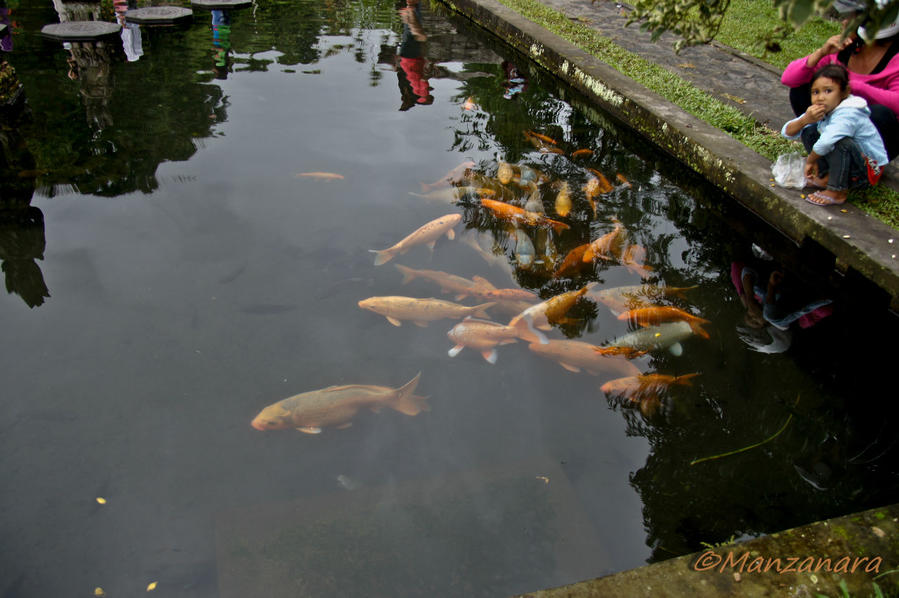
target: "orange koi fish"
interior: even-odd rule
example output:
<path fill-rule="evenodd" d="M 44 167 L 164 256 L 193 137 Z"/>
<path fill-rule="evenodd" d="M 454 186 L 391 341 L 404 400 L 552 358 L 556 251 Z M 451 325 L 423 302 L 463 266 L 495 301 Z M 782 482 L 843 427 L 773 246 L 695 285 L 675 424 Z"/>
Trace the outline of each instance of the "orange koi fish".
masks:
<path fill-rule="evenodd" d="M 648 374 L 614 379 L 605 383 L 600 387 L 603 392 L 610 395 L 625 398 L 635 403 L 654 396 L 656 397 L 672 385 L 692 386 L 692 379 L 700 373 L 692 373 L 679 376 L 656 374 Z"/>
<path fill-rule="evenodd" d="M 517 224 L 519 223 L 531 226 L 541 226 L 546 225 L 550 226 L 557 232 L 569 229 L 569 225 L 561 222 L 550 219 L 540 214 L 527 211 L 522 208 L 503 202 L 482 198 L 481 205 L 492 211 L 495 217 L 513 222 Z"/>
<path fill-rule="evenodd" d="M 545 135 L 529 130 L 527 131 L 525 131 L 525 135 L 530 137 L 534 137 L 544 142 L 554 145 L 558 145 L 558 142 L 551 138 Z"/>
<path fill-rule="evenodd" d="M 626 232 L 622 224 L 616 220 L 613 230 L 600 237 L 589 244 L 588 249 L 583 253 L 582 260 L 585 264 L 596 259 L 601 259 L 608 260 L 617 259 L 621 254 L 626 237 Z"/>
<path fill-rule="evenodd" d="M 533 326 L 539 329 L 547 330 L 551 329 L 551 324 L 564 323 L 570 323 L 564 316 L 587 291 L 588 287 L 586 286 L 579 290 L 562 293 L 535 305 L 530 306 L 509 322 L 509 326 L 515 326 L 523 319 L 527 319 L 533 322 Z"/>
<path fill-rule="evenodd" d="M 448 338 L 456 344 L 448 351 L 449 357 L 454 357 L 466 347 L 479 351 L 484 359 L 489 363 L 494 364 L 497 359 L 496 346 L 513 343 L 520 339 L 530 342 L 544 343 L 548 342 L 545 336 L 532 328 L 529 321 L 522 320 L 513 325 L 503 325 L 492 321 L 473 318 L 468 317 L 454 326 L 447 334 Z"/>
<path fill-rule="evenodd" d="M 463 104 L 463 109 L 467 111 L 474 110 L 478 108 L 477 104 L 475 102 L 473 97 L 468 97 Z"/>
<path fill-rule="evenodd" d="M 350 421 L 360 409 L 367 408 L 377 411 L 384 407 L 388 407 L 406 415 L 414 416 L 423 411 L 428 411 L 427 397 L 413 395 L 420 378 L 420 373 L 400 388 L 366 385 L 333 386 L 292 396 L 264 408 L 251 422 L 252 427 L 261 431 L 294 428 L 305 433 L 318 434 L 325 427 L 347 428 L 351 425 Z"/>
<path fill-rule="evenodd" d="M 589 260 L 583 260 L 584 253 L 589 249 L 590 244 L 584 244 L 576 247 L 568 252 L 560 265 L 552 275 L 553 279 L 577 274 Z"/>
<path fill-rule="evenodd" d="M 606 347 L 595 347 L 594 350 L 601 355 L 611 356 L 614 355 L 619 355 L 623 356 L 627 359 L 633 359 L 644 355 L 648 353 L 648 350 L 641 350 L 630 347 L 608 346 Z"/>
<path fill-rule="evenodd" d="M 640 374 L 639 369 L 626 359 L 614 356 L 604 356 L 597 353 L 594 345 L 582 341 L 566 340 L 550 340 L 547 344 L 533 343 L 529 344 L 529 349 L 535 353 L 558 362 L 565 369 L 572 372 L 580 372 L 582 369 L 593 375 L 603 374 L 621 377 L 628 376 L 636 376 Z"/>
<path fill-rule="evenodd" d="M 572 202 L 567 181 L 563 181 L 555 201 L 555 207 L 557 214 L 563 217 L 567 217 L 572 208 Z"/>
<path fill-rule="evenodd" d="M 481 276 L 473 276 L 472 280 L 479 285 L 474 292 L 480 297 L 508 301 L 515 300 L 532 301 L 538 296 L 531 291 L 520 288 L 511 288 L 501 289 L 497 288 Z"/>
<path fill-rule="evenodd" d="M 441 271 L 424 269 L 414 269 L 396 263 L 396 267 L 403 275 L 402 284 L 406 284 L 412 280 L 417 279 L 421 279 L 430 281 L 440 287 L 441 291 L 455 293 L 455 299 L 459 300 L 471 295 L 476 295 L 480 285 L 474 281 L 455 275 Z"/>
<path fill-rule="evenodd" d="M 642 263 L 645 258 L 646 250 L 642 246 L 634 244 L 627 247 L 622 255 L 621 262 L 627 269 L 636 273 L 642 278 L 645 279 L 651 275 L 653 268 Z"/>
<path fill-rule="evenodd" d="M 564 150 L 555 146 L 544 146 L 539 148 L 539 152 L 544 154 L 549 153 L 561 155 L 565 154 Z"/>
<path fill-rule="evenodd" d="M 710 338 L 709 334 L 702 328 L 702 324 L 707 324 L 711 321 L 693 315 L 674 306 L 652 306 L 625 311 L 618 316 L 618 320 L 627 321 L 642 327 L 655 326 L 665 322 L 683 321 L 690 325 L 693 333 L 706 339 Z"/>
<path fill-rule="evenodd" d="M 617 172 L 616 177 L 619 181 L 620 181 L 622 185 L 626 186 L 627 188 L 631 188 L 632 186 L 631 184 L 623 174 Z"/>
<path fill-rule="evenodd" d="M 590 156 L 594 154 L 593 150 L 589 149 L 579 149 L 572 152 L 571 155 L 572 158 L 575 158 L 583 156 Z"/>
<path fill-rule="evenodd" d="M 617 315 L 625 311 L 642 307 L 650 307 L 656 302 L 675 297 L 686 299 L 685 291 L 693 289 L 697 286 L 681 288 L 651 285 L 635 285 L 593 290 L 588 291 L 587 297 L 606 306 Z"/>
<path fill-rule="evenodd" d="M 343 175 L 335 173 L 327 172 L 305 172 L 301 173 L 298 173 L 294 176 L 298 177 L 303 177 L 314 178 L 324 180 L 337 180 L 346 178 Z"/>
<path fill-rule="evenodd" d="M 450 240 L 455 237 L 453 229 L 462 219 L 461 214 L 447 214 L 425 224 L 391 247 L 384 250 L 368 250 L 377 255 L 374 265 L 381 265 L 392 259 L 397 255 L 402 254 L 415 245 L 426 244 L 433 250 L 438 238 L 445 234 Z"/>
<path fill-rule="evenodd" d="M 600 194 L 600 183 L 597 177 L 591 177 L 585 185 L 583 189 L 593 211 L 594 219 L 597 214 L 597 206 L 595 198 Z"/>

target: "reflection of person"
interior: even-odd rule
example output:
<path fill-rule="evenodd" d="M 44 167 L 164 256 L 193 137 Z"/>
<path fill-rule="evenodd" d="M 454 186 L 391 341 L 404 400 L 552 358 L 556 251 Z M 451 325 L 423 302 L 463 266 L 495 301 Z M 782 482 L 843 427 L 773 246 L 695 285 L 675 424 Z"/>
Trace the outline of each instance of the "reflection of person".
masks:
<path fill-rule="evenodd" d="M 869 33 L 860 27 L 857 36 L 853 35 L 842 40 L 840 34 L 829 38 L 818 50 L 789 64 L 782 74 L 782 83 L 790 87 L 790 102 L 795 115 L 800 117 L 811 104 L 810 87 L 811 79 L 816 70 L 828 64 L 839 63 L 847 67 L 852 93 L 866 100 L 871 111 L 871 117 L 883 140 L 888 157 L 891 161 L 899 152 L 899 63 L 899 17 L 896 22 L 881 28 L 867 44 L 862 38 Z M 834 7 L 846 16 L 846 24 L 854 11 L 864 9 L 864 5 L 857 0 L 836 0 Z"/>
<path fill-rule="evenodd" d="M 112 83 L 110 75 L 110 65 L 117 50 L 117 46 L 109 46 L 103 41 L 85 41 L 83 42 L 67 42 L 63 44 L 70 52 L 67 62 L 69 67 L 68 77 L 73 80 L 78 80 L 81 85 L 80 92 L 84 99 L 87 121 L 98 130 L 104 129 L 114 124 L 108 107 L 108 103 L 112 93 Z"/>
<path fill-rule="evenodd" d="M 3 36 L 0 36 L 0 51 L 9 52 L 13 51 L 12 28 L 13 28 L 9 17 L 11 9 L 5 6 L 0 6 L 0 24 L 8 25 Z"/>
<path fill-rule="evenodd" d="M 398 11 L 404 24 L 402 37 L 398 52 L 398 82 L 402 100 L 400 111 L 405 111 L 417 104 L 422 105 L 428 105 L 433 103 L 434 99 L 430 92 L 428 80 L 429 63 L 424 57 L 424 43 L 428 40 L 421 23 L 421 8 L 419 0 L 407 0 L 406 5 Z"/>
<path fill-rule="evenodd" d="M 505 75 L 505 81 L 503 85 L 504 89 L 504 99 L 512 99 L 525 90 L 527 86 L 527 78 L 522 75 L 515 64 L 504 60 L 501 66 Z"/>
<path fill-rule="evenodd" d="M 29 307 L 40 306 L 50 296 L 40 268 L 34 260 L 42 259 L 45 246 L 44 219 L 41 210 L 33 206 L 29 206 L 23 209 L 0 209 L 0 268 L 5 275 L 5 284 L 8 292 L 18 294 Z"/>
<path fill-rule="evenodd" d="M 124 51 L 128 62 L 133 62 L 138 60 L 143 54 L 141 32 L 139 25 L 135 23 L 131 23 L 127 22 L 125 13 L 134 6 L 129 5 L 135 0 L 114 0 L 113 3 L 117 21 L 122 27 L 121 37 Z"/>
<path fill-rule="evenodd" d="M 791 139 L 800 138 L 809 154 L 806 162 L 805 175 L 809 185 L 822 189 L 809 194 L 805 199 L 811 203 L 824 206 L 844 203 L 850 188 L 863 188 L 877 183 L 881 176 L 882 166 L 888 162 L 882 139 L 869 117 L 870 112 L 864 99 L 850 94 L 849 74 L 841 64 L 829 64 L 818 70 L 811 79 L 811 104 L 803 115 L 783 125 L 782 134 Z"/>
<path fill-rule="evenodd" d="M 834 313 L 831 299 L 808 300 L 807 294 L 791 281 L 783 269 L 779 268 L 768 254 L 757 245 L 753 245 L 753 257 L 735 261 L 731 265 L 731 278 L 745 309 L 744 324 L 749 328 L 741 330 L 741 337 L 757 351 L 770 352 L 781 352 L 787 349 L 790 343 L 789 329 L 794 322 L 801 328 L 808 328 Z M 768 332 L 767 339 L 762 332 Z"/>
<path fill-rule="evenodd" d="M 231 21 L 230 14 L 227 10 L 212 10 L 212 40 L 214 52 L 213 59 L 213 71 L 216 79 L 226 79 L 229 71 L 231 42 L 230 44 Z"/>

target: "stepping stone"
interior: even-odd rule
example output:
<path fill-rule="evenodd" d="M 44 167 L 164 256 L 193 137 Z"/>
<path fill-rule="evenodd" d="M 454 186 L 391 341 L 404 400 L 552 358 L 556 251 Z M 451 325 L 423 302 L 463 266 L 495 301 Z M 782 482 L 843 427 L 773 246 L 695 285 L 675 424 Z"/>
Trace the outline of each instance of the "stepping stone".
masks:
<path fill-rule="evenodd" d="M 253 2 L 250 0 L 191 0 L 191 5 L 195 7 L 210 10 L 233 9 L 244 8 L 250 6 Z"/>
<path fill-rule="evenodd" d="M 62 23 L 45 25 L 41 30 L 41 34 L 47 37 L 61 41 L 86 41 L 95 40 L 121 32 L 121 26 L 115 23 L 100 21 L 70 21 Z"/>
<path fill-rule="evenodd" d="M 169 25 L 189 21 L 193 14 L 192 10 L 186 8 L 174 6 L 158 6 L 154 7 L 147 7 L 127 11 L 125 15 L 127 22 L 145 25 Z"/>

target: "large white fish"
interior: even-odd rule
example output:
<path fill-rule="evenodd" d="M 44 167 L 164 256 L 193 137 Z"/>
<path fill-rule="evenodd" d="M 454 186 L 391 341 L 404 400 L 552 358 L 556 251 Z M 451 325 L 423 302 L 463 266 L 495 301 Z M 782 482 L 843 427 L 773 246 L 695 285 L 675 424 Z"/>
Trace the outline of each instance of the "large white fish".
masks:
<path fill-rule="evenodd" d="M 537 354 L 556 361 L 566 370 L 579 373 L 582 369 L 594 375 L 602 374 L 614 377 L 623 377 L 640 375 L 640 370 L 621 356 L 605 356 L 598 353 L 594 345 L 580 341 L 568 340 L 550 340 L 547 344 L 533 343 L 529 344 L 529 349 Z"/>
<path fill-rule="evenodd" d="M 675 357 L 680 355 L 684 352 L 680 342 L 695 334 L 689 322 L 682 321 L 664 323 L 657 326 L 651 326 L 619 337 L 609 342 L 609 347 L 626 347 L 644 351 L 659 349 L 668 349 Z"/>
<path fill-rule="evenodd" d="M 455 318 L 459 319 L 470 315 L 486 317 L 485 310 L 493 306 L 495 302 L 489 302 L 474 306 L 466 306 L 451 302 L 432 298 L 424 299 L 400 296 L 379 296 L 366 299 L 358 302 L 359 307 L 369 310 L 384 316 L 393 326 L 401 326 L 403 320 L 409 320 L 419 326 L 425 326 L 431 321 L 447 318 Z"/>
<path fill-rule="evenodd" d="M 532 327 L 529 319 L 522 319 L 514 326 L 500 324 L 492 321 L 473 318 L 466 318 L 449 330 L 447 336 L 456 344 L 448 351 L 449 357 L 454 357 L 466 347 L 480 351 L 484 359 L 493 365 L 497 359 L 496 346 L 513 343 L 520 339 L 545 344 L 549 342 L 543 334 Z"/>
<path fill-rule="evenodd" d="M 377 255 L 374 263 L 376 266 L 381 265 L 392 259 L 397 255 L 402 254 L 412 247 L 421 244 L 427 244 L 432 251 L 437 241 L 444 233 L 450 240 L 455 237 L 453 229 L 462 219 L 462 215 L 457 213 L 444 215 L 425 224 L 391 247 L 384 250 L 369 250 Z"/>

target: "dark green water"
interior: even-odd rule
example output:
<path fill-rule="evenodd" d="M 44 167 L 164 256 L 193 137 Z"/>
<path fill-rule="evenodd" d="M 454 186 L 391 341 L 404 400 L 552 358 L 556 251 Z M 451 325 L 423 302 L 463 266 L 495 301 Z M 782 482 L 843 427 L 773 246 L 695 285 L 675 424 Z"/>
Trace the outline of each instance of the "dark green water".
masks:
<path fill-rule="evenodd" d="M 395 5 L 372 2 L 262 2 L 213 29 L 210 13 L 197 10 L 192 24 L 176 28 L 139 28 L 142 56 L 130 62 L 117 36 L 99 47 L 72 47 L 38 36 L 41 26 L 60 21 L 52 5 L 26 0 L 12 6 L 13 50 L 4 54 L 24 86 L 28 110 L 3 116 L 0 256 L 8 292 L 0 295 L 3 351 L 0 363 L 0 596 L 89 596 L 99 586 L 110 596 L 136 596 L 155 580 L 162 596 L 496 596 L 578 581 L 701 549 L 702 544 L 765 533 L 897 500 L 892 381 L 896 324 L 858 293 L 832 290 L 828 282 L 803 272 L 801 255 L 741 210 L 492 40 L 432 4 L 422 7 L 423 44 L 409 41 Z M 568 251 L 611 231 L 616 217 L 646 253 L 650 284 L 694 288 L 673 304 L 708 319 L 709 339 L 688 338 L 681 356 L 658 350 L 631 362 L 643 373 L 701 375 L 662 394 L 663 407 L 649 416 L 598 389 L 613 376 L 569 372 L 518 343 L 500 347 L 494 366 L 469 349 L 449 358 L 451 320 L 396 327 L 356 303 L 375 295 L 453 298 L 420 279 L 404 286 L 394 264 L 486 278 L 500 288 L 528 288 L 545 298 L 595 282 L 603 289 L 642 282 L 615 260 L 601 261 L 572 277 L 550 277 Z M 784 353 L 754 352 L 737 334 L 745 312 L 730 281 L 731 262 L 748 257 L 753 240 L 776 256 L 803 294 L 833 293 L 836 314 L 808 330 L 795 329 Z M 481 183 L 496 176 L 500 161 L 537 168 L 547 179 L 539 188 L 547 214 L 571 226 L 559 234 L 523 228 L 540 253 L 531 268 L 520 267 L 510 231 L 468 195 L 453 203 L 411 195 L 469 159 Z M 418 372 L 432 411 L 409 417 L 393 410 L 358 413 L 351 428 L 308 435 L 292 430 L 259 432 L 249 423 L 263 407 L 297 393 L 342 384 L 402 385 Z M 600 345 L 634 329 L 601 304 L 582 300 L 571 312 L 576 320 L 549 333 Z M 448 213 L 464 215 L 454 240 L 416 248 L 378 268 L 368 250 L 387 248 L 426 222 Z M 583 194 L 589 167 L 602 172 L 616 188 L 599 199 L 595 218 Z M 560 182 L 568 182 L 575 208 L 566 218 L 553 213 Z M 692 465 L 691 461 L 758 443 L 776 432 L 790 419 L 777 439 L 741 454 Z M 538 152 L 525 130 L 553 137 L 566 155 Z M 503 61 L 516 62 L 527 84 L 515 94 Z M 462 239 L 477 239 L 496 259 L 489 262 Z M 520 203 L 528 194 L 513 183 L 502 193 Z M 336 181 L 297 176 L 306 172 L 340 173 Z M 113 21 L 111 6 L 97 16 Z M 583 147 L 592 157 L 569 157 Z"/>

